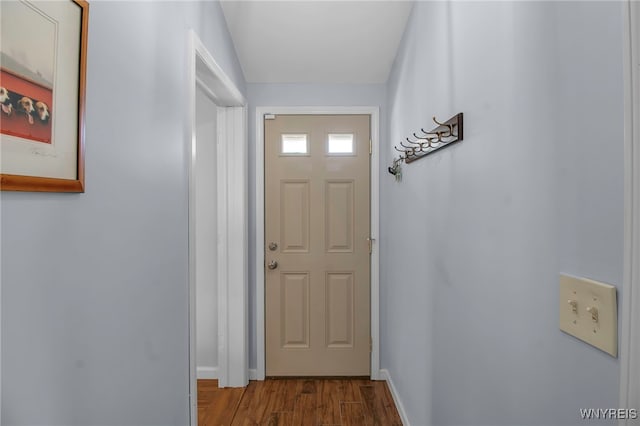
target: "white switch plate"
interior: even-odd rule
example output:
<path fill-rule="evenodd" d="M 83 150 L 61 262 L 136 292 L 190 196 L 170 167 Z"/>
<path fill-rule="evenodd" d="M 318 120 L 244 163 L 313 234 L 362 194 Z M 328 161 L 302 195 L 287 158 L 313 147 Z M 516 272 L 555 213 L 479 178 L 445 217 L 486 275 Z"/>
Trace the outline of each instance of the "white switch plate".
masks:
<path fill-rule="evenodd" d="M 578 278 L 562 274 L 560 274 L 560 329 L 565 332 L 578 338 L 617 358 L 617 308 L 616 287 L 583 278 Z"/>

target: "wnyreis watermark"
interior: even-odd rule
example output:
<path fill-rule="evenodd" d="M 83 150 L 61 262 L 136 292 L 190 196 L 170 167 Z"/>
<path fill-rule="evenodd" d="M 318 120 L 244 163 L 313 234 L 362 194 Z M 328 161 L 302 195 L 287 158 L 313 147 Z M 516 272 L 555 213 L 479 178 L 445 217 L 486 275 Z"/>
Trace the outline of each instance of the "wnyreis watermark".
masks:
<path fill-rule="evenodd" d="M 628 409 L 622 408 L 618 409 L 614 408 L 600 409 L 588 408 L 590 409 L 580 409 L 580 415 L 583 420 L 602 419 L 627 419 L 634 420 L 638 418 L 638 410 L 634 408 L 632 409 Z"/>

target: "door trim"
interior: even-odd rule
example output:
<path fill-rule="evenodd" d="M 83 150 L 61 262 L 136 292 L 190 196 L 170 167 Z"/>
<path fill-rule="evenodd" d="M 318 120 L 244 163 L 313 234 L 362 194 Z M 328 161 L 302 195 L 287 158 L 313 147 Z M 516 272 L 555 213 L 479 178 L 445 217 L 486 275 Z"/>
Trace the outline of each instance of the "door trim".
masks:
<path fill-rule="evenodd" d="M 187 84 L 187 96 L 185 145 L 188 176 L 188 247 L 189 271 L 188 282 L 189 304 L 189 340 L 188 344 L 189 356 L 189 405 L 190 425 L 197 426 L 196 303 L 195 214 L 196 162 L 196 90 L 203 90 L 218 107 L 217 159 L 218 219 L 218 256 L 216 260 L 218 276 L 218 377 L 220 386 L 244 386 L 248 383 L 247 282 L 247 202 L 248 198 L 247 179 L 247 103 L 243 95 L 214 59 L 195 32 L 190 29 L 188 33 Z"/>
<path fill-rule="evenodd" d="M 640 399 L 640 228 L 640 116 L 640 73 L 638 66 L 640 59 L 640 3 L 628 0 L 624 4 L 624 37 L 625 123 L 625 233 L 624 269 L 621 343 L 620 394 L 620 408 L 640 408 L 636 405 Z M 619 420 L 620 426 L 638 424 L 636 420 Z"/>
<path fill-rule="evenodd" d="M 371 257 L 371 333 L 372 343 L 370 376 L 372 380 L 380 380 L 379 360 L 379 204 L 379 107 L 365 106 L 346 107 L 342 106 L 315 107 L 259 106 L 256 110 L 256 144 L 255 148 L 256 170 L 255 220 L 256 238 L 255 278 L 256 320 L 256 347 L 257 361 L 256 370 L 250 379 L 265 380 L 265 295 L 264 288 L 265 282 L 264 259 L 264 219 L 265 215 L 264 208 L 264 114 L 332 115 L 369 115 L 371 119 L 371 131 L 372 151 L 370 160 L 371 168 L 371 192 L 370 196 L 371 204 L 371 236 L 374 240 Z"/>

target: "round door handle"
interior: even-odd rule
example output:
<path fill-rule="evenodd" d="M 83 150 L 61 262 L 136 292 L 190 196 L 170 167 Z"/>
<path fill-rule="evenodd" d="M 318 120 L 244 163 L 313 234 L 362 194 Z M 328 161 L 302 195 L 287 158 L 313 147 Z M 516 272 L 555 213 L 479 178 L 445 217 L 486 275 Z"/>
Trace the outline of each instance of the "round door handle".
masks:
<path fill-rule="evenodd" d="M 276 261 L 270 261 L 267 266 L 269 268 L 267 269 L 273 270 L 277 268 L 278 266 L 278 262 Z"/>

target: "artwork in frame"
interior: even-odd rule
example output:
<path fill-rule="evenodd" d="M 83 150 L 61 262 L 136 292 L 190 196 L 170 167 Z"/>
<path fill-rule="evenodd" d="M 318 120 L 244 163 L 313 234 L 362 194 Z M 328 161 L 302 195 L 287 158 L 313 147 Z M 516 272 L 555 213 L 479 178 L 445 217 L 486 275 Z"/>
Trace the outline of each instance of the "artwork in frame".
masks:
<path fill-rule="evenodd" d="M 85 0 L 16 0 L 4 1 L 0 1 L 0 190 L 7 191 L 61 192 L 84 192 L 84 107 L 86 58 L 89 5 Z"/>

